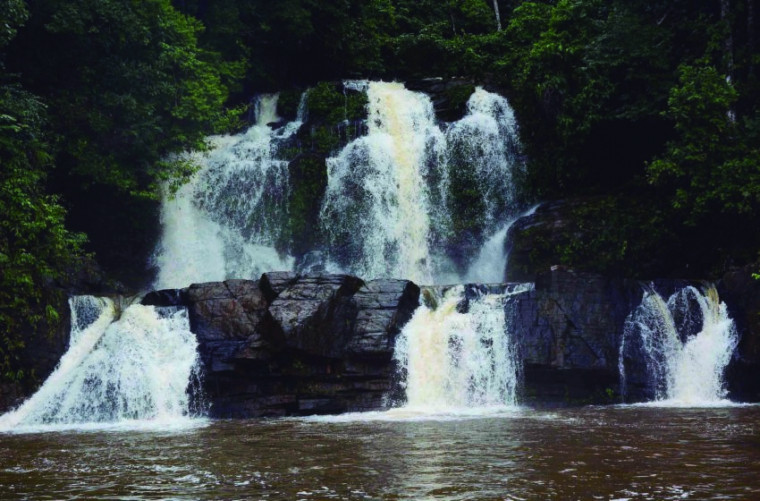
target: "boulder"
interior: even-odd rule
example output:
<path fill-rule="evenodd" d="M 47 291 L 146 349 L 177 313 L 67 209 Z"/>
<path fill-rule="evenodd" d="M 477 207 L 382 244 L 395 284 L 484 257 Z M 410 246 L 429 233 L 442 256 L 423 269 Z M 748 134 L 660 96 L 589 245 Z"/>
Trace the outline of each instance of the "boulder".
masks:
<path fill-rule="evenodd" d="M 390 359 L 393 351 L 396 336 L 411 317 L 419 302 L 420 288 L 414 283 L 404 280 L 386 280 L 369 281 L 353 297 L 356 307 L 356 317 L 354 333 L 346 348 L 347 352 L 354 356 L 365 357 L 373 357 L 378 356 Z"/>
<path fill-rule="evenodd" d="M 188 309 L 191 328 L 198 338 L 200 355 L 203 365 L 205 396 L 210 405 L 209 414 L 216 417 L 244 417 L 343 412 L 380 409 L 385 405 L 385 397 L 392 391 L 392 353 L 395 337 L 411 316 L 418 303 L 419 287 L 406 280 L 378 280 L 365 283 L 354 276 L 321 274 L 304 276 L 289 272 L 272 272 L 263 274 L 259 281 L 233 280 L 192 285 L 184 289 L 151 292 L 144 297 L 143 303 L 161 306 L 184 306 Z"/>
<path fill-rule="evenodd" d="M 364 283 L 360 279 L 346 275 L 318 275 L 314 276 L 300 277 L 282 290 L 268 308 L 272 317 L 274 330 L 288 349 L 301 350 L 311 355 L 338 358 L 353 332 L 356 313 L 355 305 L 350 299 Z"/>

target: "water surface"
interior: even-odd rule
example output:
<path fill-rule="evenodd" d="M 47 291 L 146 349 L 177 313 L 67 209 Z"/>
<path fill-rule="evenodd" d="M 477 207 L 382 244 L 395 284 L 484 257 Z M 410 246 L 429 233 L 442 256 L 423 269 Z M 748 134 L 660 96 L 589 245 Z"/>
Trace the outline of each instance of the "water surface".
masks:
<path fill-rule="evenodd" d="M 104 499 L 383 499 L 487 500 L 508 499 L 760 499 L 760 406 L 702 409 L 635 407 L 595 407 L 549 411 L 521 410 L 480 418 L 450 416 L 436 420 L 364 420 L 359 416 L 338 421 L 301 419 L 228 421 L 199 421 L 196 426 L 173 430 L 147 429 L 70 430 L 0 435 L 0 499 L 32 498 L 37 499 L 93 498 Z"/>

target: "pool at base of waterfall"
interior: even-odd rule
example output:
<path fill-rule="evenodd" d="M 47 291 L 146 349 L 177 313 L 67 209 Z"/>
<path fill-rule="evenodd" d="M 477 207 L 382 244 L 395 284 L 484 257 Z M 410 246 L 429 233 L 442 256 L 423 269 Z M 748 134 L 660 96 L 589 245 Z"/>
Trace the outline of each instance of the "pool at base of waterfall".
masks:
<path fill-rule="evenodd" d="M 457 418 L 418 420 L 363 420 L 359 414 L 350 420 L 278 419 L 274 420 L 204 421 L 193 427 L 140 430 L 86 430 L 33 434 L 0 434 L 0 498 L 64 498 L 68 497 L 150 499 L 384 499 L 486 500 L 519 499 L 756 499 L 760 497 L 760 406 L 683 409 L 614 406 L 539 411 L 519 408 L 483 419 L 464 415 Z"/>

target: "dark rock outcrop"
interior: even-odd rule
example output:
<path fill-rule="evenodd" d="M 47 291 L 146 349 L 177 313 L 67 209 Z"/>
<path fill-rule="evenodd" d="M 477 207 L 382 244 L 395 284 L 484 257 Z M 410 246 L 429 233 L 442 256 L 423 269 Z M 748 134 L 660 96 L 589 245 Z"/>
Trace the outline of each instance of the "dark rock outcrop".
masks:
<path fill-rule="evenodd" d="M 259 281 L 237 280 L 193 285 L 182 290 L 153 292 L 145 296 L 143 303 L 160 306 L 180 305 L 188 308 L 191 327 L 198 337 L 200 357 L 203 363 L 205 396 L 209 401 L 211 415 L 217 417 L 239 417 L 334 413 L 382 408 L 391 388 L 393 343 L 401 327 L 411 316 L 418 303 L 419 288 L 411 282 L 402 280 L 381 280 L 366 282 L 348 275 L 321 275 L 301 276 L 287 272 L 264 273 Z"/>
<path fill-rule="evenodd" d="M 348 275 L 299 275 L 287 272 L 265 273 L 259 281 L 237 280 L 192 285 L 184 289 L 149 292 L 142 300 L 143 304 L 187 307 L 192 331 L 197 335 L 204 374 L 203 383 L 211 417 L 278 416 L 383 409 L 395 392 L 393 352 L 396 337 L 409 320 L 421 299 L 421 288 L 407 280 L 364 281 Z M 507 327 L 513 337 L 522 373 L 518 400 L 525 405 L 548 406 L 619 402 L 624 389 L 620 387 L 619 361 L 626 317 L 640 304 L 646 288 L 652 287 L 664 297 L 687 285 L 703 286 L 699 283 L 669 280 L 652 283 L 601 276 L 556 266 L 537 275 L 534 287 L 497 285 L 468 285 L 458 310 L 468 311 L 468 302 L 480 294 L 507 291 Z M 760 281 L 752 278 L 753 267 L 731 271 L 717 284 L 721 299 L 727 303 L 741 340 L 725 375 L 730 399 L 741 401 L 760 401 Z M 643 352 L 635 339 L 627 339 L 623 358 L 626 374 L 626 401 L 651 399 L 653 390 Z M 63 332 L 53 345 L 34 347 L 38 365 L 49 371 L 66 348 Z M 29 391 L 14 385 L 0 387 L 7 404 L 28 395 Z M 447 287 L 426 287 L 425 303 L 435 308 L 435 290 L 442 293 Z"/>
<path fill-rule="evenodd" d="M 550 271 L 540 274 L 533 290 L 515 297 L 508 305 L 519 358 L 523 361 L 523 377 L 522 402 L 531 405 L 561 405 L 585 403 L 601 403 L 614 401 L 620 393 L 618 363 L 620 342 L 626 317 L 642 298 L 642 290 L 638 282 L 618 280 L 556 267 Z"/>
<path fill-rule="evenodd" d="M 146 304 L 187 306 L 193 331 L 197 334 L 205 372 L 205 390 L 211 404 L 211 415 L 236 417 L 344 412 L 383 408 L 395 388 L 392 356 L 395 338 L 420 302 L 420 287 L 405 280 L 380 280 L 365 282 L 347 275 L 300 275 L 285 273 L 265 273 L 259 281 L 231 280 L 219 283 L 197 284 L 178 291 L 155 291 L 144 298 Z M 653 288 L 665 297 L 688 285 L 702 286 L 694 282 L 663 280 L 654 283 L 608 277 L 555 266 L 537 276 L 534 287 L 524 292 L 507 294 L 507 318 L 522 367 L 519 401 L 524 405 L 555 406 L 618 402 L 647 400 L 653 397 L 652 380 L 638 339 L 627 339 L 623 357 L 627 387 L 621 388 L 619 363 L 626 320 L 641 302 L 646 288 Z M 760 309 L 760 282 L 751 279 L 750 269 L 727 275 L 719 286 L 723 300 L 729 304 L 741 338 L 737 354 L 728 371 L 730 398 L 746 401 L 760 401 L 760 331 L 757 314 Z M 460 309 L 466 312 L 469 294 L 520 290 L 509 286 L 469 285 Z"/>
<path fill-rule="evenodd" d="M 542 204 L 531 215 L 518 219 L 510 228 L 505 242 L 509 256 L 505 274 L 505 281 L 533 282 L 540 273 L 548 271 L 552 266 L 560 264 L 558 257 L 559 250 L 562 246 L 570 244 L 574 239 L 584 237 L 573 218 L 572 213 L 577 206 L 582 206 L 582 202 L 564 201 L 557 201 Z"/>
<path fill-rule="evenodd" d="M 740 337 L 736 353 L 727 370 L 727 379 L 731 398 L 736 400 L 756 402 L 760 401 L 760 280 L 755 279 L 752 275 L 757 272 L 757 265 L 733 270 L 727 273 L 718 284 L 718 290 L 723 301 L 725 301 L 730 315 L 734 320 Z"/>
<path fill-rule="evenodd" d="M 466 113 L 466 105 L 469 98 L 475 89 L 475 85 L 472 80 L 464 78 L 453 78 L 449 79 L 437 78 L 428 78 L 424 79 L 407 81 L 405 85 L 410 90 L 426 93 L 432 101 L 436 117 L 440 120 L 447 122 L 451 122 L 461 119 Z"/>

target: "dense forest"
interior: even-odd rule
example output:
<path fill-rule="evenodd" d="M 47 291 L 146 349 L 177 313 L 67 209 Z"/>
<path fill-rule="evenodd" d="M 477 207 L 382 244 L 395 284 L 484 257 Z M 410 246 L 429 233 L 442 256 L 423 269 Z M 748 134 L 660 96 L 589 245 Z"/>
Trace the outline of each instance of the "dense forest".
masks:
<path fill-rule="evenodd" d="M 528 168 L 521 187 L 525 200 L 583 199 L 576 216 L 589 237 L 555 250 L 558 261 L 581 269 L 637 277 L 676 275 L 713 279 L 732 266 L 757 262 L 760 247 L 760 58 L 757 1 L 520 0 L 216 0 L 0 0 L 0 359 L 0 373 L 5 380 L 27 377 L 15 360 L 21 347 L 55 328 L 60 313 L 53 306 L 69 290 L 88 282 L 124 281 L 129 287 L 133 269 L 143 269 L 157 238 L 160 185 L 181 183 L 195 168 L 178 153 L 204 148 L 206 135 L 244 128 L 248 100 L 258 92 L 308 88 L 324 81 L 363 78 L 409 81 L 428 77 L 465 78 L 506 95 L 516 110 Z"/>

